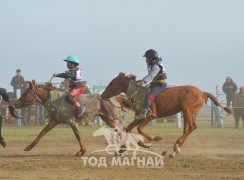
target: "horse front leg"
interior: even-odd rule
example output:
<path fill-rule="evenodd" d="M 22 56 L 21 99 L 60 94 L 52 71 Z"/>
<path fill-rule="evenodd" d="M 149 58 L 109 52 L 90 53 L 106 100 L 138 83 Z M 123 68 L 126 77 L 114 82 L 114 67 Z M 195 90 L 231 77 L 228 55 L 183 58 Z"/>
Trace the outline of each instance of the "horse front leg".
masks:
<path fill-rule="evenodd" d="M 4 147 L 6 147 L 6 142 L 5 142 L 3 137 L 2 136 L 1 130 L 2 128 L 2 117 L 0 114 L 0 144 Z"/>
<path fill-rule="evenodd" d="M 137 129 L 140 134 L 150 141 L 158 141 L 162 139 L 161 137 L 157 136 L 153 137 L 145 133 L 143 130 L 148 123 L 152 121 L 154 118 L 155 117 L 151 116 L 147 118 L 138 126 L 138 127 Z"/>
<path fill-rule="evenodd" d="M 184 129 L 183 134 L 182 136 L 178 138 L 173 147 L 173 151 L 169 156 L 170 158 L 174 158 L 176 155 L 177 154 L 179 153 L 181 148 L 186 140 L 189 134 L 191 134 L 196 128 L 197 130 L 197 125 L 196 127 L 194 116 L 192 116 L 192 113 L 188 112 L 186 112 L 186 115 L 184 115 Z M 184 114 L 184 112 L 182 113 Z"/>
<path fill-rule="evenodd" d="M 113 120 L 110 119 L 105 117 L 106 116 L 100 116 L 105 123 L 110 127 L 113 128 L 116 133 L 118 133 L 120 141 L 120 146 L 118 152 L 116 150 L 115 155 L 120 155 L 124 154 L 127 150 L 126 143 L 126 136 L 124 130 L 122 129 L 117 125 L 116 124 Z"/>
<path fill-rule="evenodd" d="M 49 122 L 45 127 L 39 134 L 35 140 L 23 150 L 26 151 L 30 151 L 33 147 L 37 146 L 36 145 L 45 134 L 47 133 L 57 125 L 61 123 L 55 120 L 50 120 Z"/>
<path fill-rule="evenodd" d="M 77 125 L 74 121 L 71 121 L 69 124 L 73 131 L 79 143 L 80 147 L 80 151 L 76 153 L 76 156 L 81 156 L 85 154 L 86 150 L 85 144 L 84 143 L 81 137 L 80 132 Z"/>

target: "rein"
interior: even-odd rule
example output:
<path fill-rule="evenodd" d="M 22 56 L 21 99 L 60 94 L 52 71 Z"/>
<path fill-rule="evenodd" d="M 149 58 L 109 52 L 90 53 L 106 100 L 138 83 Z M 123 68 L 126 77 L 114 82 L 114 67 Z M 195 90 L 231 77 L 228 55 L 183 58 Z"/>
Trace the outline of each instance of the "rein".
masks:
<path fill-rule="evenodd" d="M 46 104 L 46 103 L 48 99 L 44 102 L 45 101 L 41 99 L 38 95 L 38 91 L 36 90 L 36 86 L 34 90 L 32 90 L 33 97 L 32 95 L 33 98 L 30 102 L 22 97 L 20 97 L 20 99 L 23 103 L 25 107 L 27 107 L 35 103 L 36 102 L 43 103 L 41 104 Z M 49 93 L 50 93 L 49 91 L 48 95 L 49 97 Z"/>
<path fill-rule="evenodd" d="M 119 106 L 114 105 L 110 99 L 106 100 L 109 101 L 113 106 L 117 108 L 121 108 L 123 111 L 123 106 L 119 107 Z"/>
<path fill-rule="evenodd" d="M 19 100 L 23 102 L 24 106 L 27 107 L 35 103 L 37 99 L 36 94 L 37 93 L 33 92 L 33 98 L 31 102 L 30 102 L 22 97 L 19 98 Z"/>
<path fill-rule="evenodd" d="M 129 103 L 133 106 L 137 105 L 137 104 L 141 103 L 142 99 L 143 101 L 142 95 L 140 96 L 139 101 L 133 102 L 132 103 L 133 97 L 134 96 L 140 91 L 140 89 L 136 87 L 136 81 L 132 80 L 131 80 L 129 84 L 129 86 L 127 90 L 127 97 L 129 101 Z"/>

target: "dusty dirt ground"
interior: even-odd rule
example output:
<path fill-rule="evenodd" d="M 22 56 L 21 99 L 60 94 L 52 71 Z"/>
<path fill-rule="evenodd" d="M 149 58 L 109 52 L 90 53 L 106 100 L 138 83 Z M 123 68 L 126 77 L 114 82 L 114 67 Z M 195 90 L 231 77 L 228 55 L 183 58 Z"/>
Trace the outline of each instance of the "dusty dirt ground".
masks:
<path fill-rule="evenodd" d="M 140 168 L 136 166 L 128 166 L 120 167 L 112 166 L 104 167 L 90 166 L 85 166 L 83 160 L 79 157 L 73 156 L 80 149 L 71 129 L 62 127 L 56 128 L 44 137 L 35 148 L 28 152 L 23 151 L 26 146 L 32 141 L 42 128 L 30 127 L 22 129 L 17 127 L 13 128 L 8 127 L 4 132 L 7 143 L 7 148 L 0 147 L 0 179 L 94 179 L 244 179 L 244 128 L 237 129 L 231 128 L 200 128 L 189 137 L 181 151 L 173 160 L 165 156 L 164 161 L 164 168 Z M 154 131 L 162 136 L 163 140 L 159 142 L 153 142 L 149 150 L 160 154 L 165 150 L 170 152 L 175 141 L 182 131 L 175 128 L 172 131 L 167 125 L 164 129 Z M 89 127 L 87 131 L 83 129 L 87 127 L 81 127 L 81 133 L 85 140 L 87 148 L 87 154 L 99 149 L 103 149 L 106 145 L 104 137 L 92 137 L 92 131 L 98 127 Z M 112 157 L 104 152 L 100 152 L 96 157 L 102 156 L 108 158 Z M 154 132 L 153 127 L 150 131 Z M 19 139 L 17 137 L 25 137 Z"/>

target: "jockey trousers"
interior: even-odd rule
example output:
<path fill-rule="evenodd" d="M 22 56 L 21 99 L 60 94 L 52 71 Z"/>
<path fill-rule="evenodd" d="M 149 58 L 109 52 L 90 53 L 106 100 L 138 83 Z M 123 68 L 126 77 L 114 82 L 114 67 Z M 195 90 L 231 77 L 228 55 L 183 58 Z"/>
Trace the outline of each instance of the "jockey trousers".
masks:
<path fill-rule="evenodd" d="M 149 109 L 149 108 L 151 104 L 155 99 L 158 94 L 160 93 L 166 88 L 167 84 L 168 83 L 163 83 L 162 85 L 151 83 L 150 87 L 150 91 L 151 92 L 147 93 L 146 97 L 146 101 L 144 105 L 144 109 Z"/>
<path fill-rule="evenodd" d="M 74 103 L 78 102 L 77 101 L 77 97 L 81 95 L 84 91 L 86 86 L 80 86 L 75 88 L 74 88 L 70 90 L 68 94 L 69 94 L 74 97 Z"/>

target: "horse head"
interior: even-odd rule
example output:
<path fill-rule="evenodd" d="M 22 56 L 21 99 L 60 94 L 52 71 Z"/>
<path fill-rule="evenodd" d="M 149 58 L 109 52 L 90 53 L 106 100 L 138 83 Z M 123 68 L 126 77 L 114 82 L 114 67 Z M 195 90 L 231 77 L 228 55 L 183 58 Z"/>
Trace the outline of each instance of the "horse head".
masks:
<path fill-rule="evenodd" d="M 130 82 L 131 80 L 135 80 L 136 76 L 134 75 L 125 76 L 125 73 L 119 73 L 119 75 L 112 80 L 108 85 L 104 92 L 103 91 L 102 96 L 101 94 L 102 99 L 106 100 L 121 93 L 126 93 Z"/>
<path fill-rule="evenodd" d="M 49 91 L 50 91 L 54 89 L 55 88 L 49 85 L 35 85 L 35 80 L 31 80 L 33 81 L 29 82 L 29 86 L 21 96 L 15 103 L 15 108 L 19 109 L 20 108 L 27 107 L 37 102 L 43 104 L 44 104 L 48 97 Z"/>

